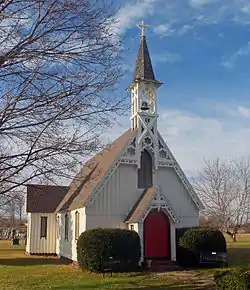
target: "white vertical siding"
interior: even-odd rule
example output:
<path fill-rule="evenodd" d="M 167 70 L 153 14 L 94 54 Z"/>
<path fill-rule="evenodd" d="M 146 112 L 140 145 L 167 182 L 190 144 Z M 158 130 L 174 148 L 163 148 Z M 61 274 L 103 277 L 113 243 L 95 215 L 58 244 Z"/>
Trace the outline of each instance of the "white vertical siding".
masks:
<path fill-rule="evenodd" d="M 171 250 L 171 259 L 172 261 L 176 261 L 176 232 L 175 227 L 173 223 L 170 218 L 169 216 L 170 228 L 170 240 L 171 246 L 170 244 Z"/>
<path fill-rule="evenodd" d="M 27 241 L 26 252 L 30 254 L 55 254 L 56 252 L 56 237 L 55 218 L 55 214 L 53 213 L 29 213 L 28 216 L 28 234 Z M 40 238 L 41 221 L 41 217 L 47 217 L 47 238 Z"/>
<path fill-rule="evenodd" d="M 31 239 L 30 241 L 31 229 L 31 213 L 28 213 L 27 218 L 27 236 L 26 251 L 28 253 L 30 253 L 30 247 Z"/>
<path fill-rule="evenodd" d="M 180 220 L 180 224 L 176 225 L 179 227 L 190 226 L 197 226 L 199 217 L 199 212 L 191 198 L 188 192 L 182 183 L 180 179 L 176 173 L 173 168 L 159 168 L 156 173 L 156 184 L 160 185 L 167 199 L 172 205 L 175 212 Z"/>
<path fill-rule="evenodd" d="M 60 224 L 60 229 L 59 227 L 60 233 L 59 238 L 57 238 L 56 245 L 56 253 L 61 256 L 70 259 L 74 261 L 77 261 L 77 254 L 76 249 L 77 241 L 75 238 L 75 213 L 77 212 L 80 214 L 79 219 L 79 229 L 80 234 L 86 230 L 86 221 L 85 208 L 82 208 L 75 210 L 68 212 L 67 212 L 69 219 L 69 223 L 68 240 L 65 240 L 65 216 L 66 212 L 60 213 L 56 216 L 59 216 Z"/>
<path fill-rule="evenodd" d="M 98 194 L 92 205 L 89 206 L 86 210 L 86 217 L 87 215 L 86 225 L 87 229 L 99 227 L 120 228 L 126 228 L 126 226 L 123 222 L 128 214 L 131 210 L 141 194 L 142 190 L 137 190 L 137 169 L 135 165 L 129 164 L 120 164 L 115 172 L 107 182 L 102 190 Z"/>
<path fill-rule="evenodd" d="M 137 169 L 135 165 L 127 164 L 120 164 L 116 171 L 108 181 L 96 198 L 91 206 L 86 209 L 86 229 L 97 228 L 95 227 L 124 228 L 128 228 L 123 222 L 126 217 L 140 196 L 143 190 L 137 190 Z M 198 224 L 199 212 L 192 200 L 189 194 L 176 173 L 173 168 L 160 168 L 154 172 L 154 185 L 160 185 L 167 199 L 172 204 L 173 208 L 180 220 L 180 224 L 174 224 L 170 218 L 171 250 L 171 258 L 174 262 L 176 259 L 176 246 L 175 227 L 184 227 L 197 226 Z M 143 223 L 133 224 L 141 239 L 142 256 L 143 258 Z"/>

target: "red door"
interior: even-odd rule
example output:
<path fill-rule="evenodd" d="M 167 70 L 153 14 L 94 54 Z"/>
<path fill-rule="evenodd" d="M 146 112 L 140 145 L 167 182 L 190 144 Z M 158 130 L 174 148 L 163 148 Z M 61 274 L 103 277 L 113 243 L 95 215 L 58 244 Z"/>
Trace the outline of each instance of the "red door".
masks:
<path fill-rule="evenodd" d="M 144 254 L 145 258 L 153 258 L 166 259 L 170 259 L 170 227 L 168 217 L 161 211 L 153 210 L 155 211 L 150 212 L 146 218 L 144 222 Z"/>

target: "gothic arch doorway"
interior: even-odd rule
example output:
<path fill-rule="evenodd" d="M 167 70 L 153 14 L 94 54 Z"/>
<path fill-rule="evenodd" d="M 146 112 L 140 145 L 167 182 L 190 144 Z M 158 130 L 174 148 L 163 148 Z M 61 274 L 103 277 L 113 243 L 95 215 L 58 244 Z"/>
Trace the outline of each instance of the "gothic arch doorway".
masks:
<path fill-rule="evenodd" d="M 167 216 L 163 211 L 154 210 L 149 213 L 144 221 L 144 257 L 147 259 L 167 259 L 165 260 L 171 259 L 170 250 L 171 245 L 170 242 L 170 224 L 169 220 Z"/>

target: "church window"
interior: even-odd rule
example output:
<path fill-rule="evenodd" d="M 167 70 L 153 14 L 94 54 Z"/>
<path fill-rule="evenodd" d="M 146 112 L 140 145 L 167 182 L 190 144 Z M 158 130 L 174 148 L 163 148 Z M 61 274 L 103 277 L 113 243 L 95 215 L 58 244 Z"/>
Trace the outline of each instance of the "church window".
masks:
<path fill-rule="evenodd" d="M 42 216 L 41 219 L 40 235 L 40 238 L 47 238 L 47 217 Z"/>
<path fill-rule="evenodd" d="M 75 239 L 77 240 L 79 236 L 80 226 L 80 214 L 77 210 L 75 213 Z"/>
<path fill-rule="evenodd" d="M 150 154 L 147 150 L 143 150 L 141 153 L 141 165 L 139 170 L 138 168 L 138 188 L 142 188 L 144 189 L 149 187 L 152 186 L 153 179 L 152 176 L 152 166 L 153 166 L 152 162 L 152 158 Z"/>
<path fill-rule="evenodd" d="M 145 142 L 148 146 L 151 142 L 151 139 L 148 137 L 145 138 Z"/>
<path fill-rule="evenodd" d="M 64 231 L 65 229 L 64 235 L 65 233 L 65 240 L 69 241 L 68 240 L 68 236 L 69 224 L 69 218 L 67 212 L 65 215 L 65 227 Z"/>

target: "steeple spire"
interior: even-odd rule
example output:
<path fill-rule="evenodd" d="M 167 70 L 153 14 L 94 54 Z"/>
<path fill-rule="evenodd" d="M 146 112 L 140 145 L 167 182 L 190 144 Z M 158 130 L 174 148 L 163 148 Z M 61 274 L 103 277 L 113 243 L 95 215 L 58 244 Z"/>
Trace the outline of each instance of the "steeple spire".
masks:
<path fill-rule="evenodd" d="M 140 46 L 139 48 L 134 72 L 133 81 L 140 80 L 151 80 L 155 81 L 155 78 L 149 53 L 145 35 L 145 28 L 148 28 L 149 26 L 144 24 L 143 20 L 138 26 L 141 30 Z"/>
<path fill-rule="evenodd" d="M 133 130 L 137 129 L 136 142 L 136 153 L 138 170 L 141 166 L 141 160 L 140 158 L 143 150 L 147 150 L 153 157 L 154 168 L 158 169 L 159 149 L 157 122 L 158 115 L 157 112 L 157 89 L 163 84 L 156 80 L 154 74 L 149 53 L 145 36 L 145 30 L 148 26 L 142 21 L 138 26 L 141 30 L 140 45 L 137 57 L 133 79 L 132 83 L 127 90 L 131 91 L 131 127 Z"/>

